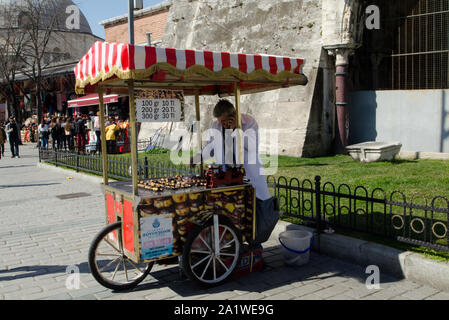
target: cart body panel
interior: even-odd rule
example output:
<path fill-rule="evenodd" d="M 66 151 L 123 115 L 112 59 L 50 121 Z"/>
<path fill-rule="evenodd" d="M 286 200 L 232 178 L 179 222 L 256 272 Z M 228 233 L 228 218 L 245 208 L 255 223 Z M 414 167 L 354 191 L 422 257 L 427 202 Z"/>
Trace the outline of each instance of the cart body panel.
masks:
<path fill-rule="evenodd" d="M 215 213 L 227 218 L 242 234 L 243 241 L 250 239 L 252 234 L 255 209 L 254 195 L 255 191 L 252 185 L 248 184 L 221 187 L 210 189 L 203 187 L 196 187 L 174 192 L 155 192 L 142 189 L 139 197 L 132 197 L 129 192 L 132 187 L 131 182 L 113 182 L 105 187 L 106 205 L 106 221 L 108 225 L 118 221 L 123 221 L 122 236 L 125 253 L 136 263 L 154 261 L 175 256 L 181 255 L 186 238 L 190 231 L 196 226 L 200 226 L 206 223 Z"/>

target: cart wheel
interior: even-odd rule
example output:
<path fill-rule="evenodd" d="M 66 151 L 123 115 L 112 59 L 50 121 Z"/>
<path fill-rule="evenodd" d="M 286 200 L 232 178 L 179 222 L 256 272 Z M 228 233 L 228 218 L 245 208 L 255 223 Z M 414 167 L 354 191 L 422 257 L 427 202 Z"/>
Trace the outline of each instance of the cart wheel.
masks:
<path fill-rule="evenodd" d="M 218 285 L 226 281 L 240 263 L 242 239 L 241 234 L 228 220 L 222 217 L 217 217 L 219 241 L 218 249 L 216 255 L 214 232 L 214 218 L 210 219 L 205 225 L 196 227 L 189 235 L 184 245 L 182 260 L 182 267 L 187 276 L 192 280 L 204 286 L 209 287 Z"/>
<path fill-rule="evenodd" d="M 103 286 L 115 290 L 127 290 L 135 287 L 148 275 L 152 268 L 154 262 L 136 264 L 125 255 L 123 249 L 120 232 L 122 226 L 122 222 L 117 222 L 105 227 L 95 238 L 90 246 L 88 258 L 89 267 L 94 278 Z"/>

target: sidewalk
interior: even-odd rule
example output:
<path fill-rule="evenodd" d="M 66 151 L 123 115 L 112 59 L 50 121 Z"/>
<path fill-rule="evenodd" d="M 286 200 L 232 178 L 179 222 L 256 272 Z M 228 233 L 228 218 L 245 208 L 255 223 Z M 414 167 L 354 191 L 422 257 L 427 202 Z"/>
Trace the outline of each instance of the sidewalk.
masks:
<path fill-rule="evenodd" d="M 20 146 L 21 159 L 11 159 L 9 149 L 0 161 L 0 299 L 79 299 L 83 300 L 124 299 L 175 300 L 179 299 L 200 300 L 206 299 L 223 300 L 273 300 L 277 299 L 320 300 L 324 299 L 365 300 L 425 300 L 449 299 L 449 293 L 409 280 L 387 274 L 380 267 L 380 289 L 370 289 L 366 287 L 367 274 L 365 265 L 360 265 L 312 252 L 309 264 L 301 267 L 289 267 L 284 265 L 281 248 L 274 233 L 272 239 L 264 244 L 264 259 L 268 268 L 208 290 L 200 288 L 191 281 L 181 277 L 177 265 L 162 266 L 156 265 L 150 275 L 135 290 L 128 292 L 114 292 L 99 285 L 91 275 L 87 263 L 87 255 L 92 238 L 105 226 L 105 203 L 100 180 L 89 180 L 67 171 L 52 170 L 37 167 L 38 159 L 37 150 L 33 145 Z M 69 290 L 66 286 L 68 267 L 76 267 L 80 274 L 80 289 Z M 57 196 L 84 192 L 89 195 L 80 198 L 60 200 Z"/>

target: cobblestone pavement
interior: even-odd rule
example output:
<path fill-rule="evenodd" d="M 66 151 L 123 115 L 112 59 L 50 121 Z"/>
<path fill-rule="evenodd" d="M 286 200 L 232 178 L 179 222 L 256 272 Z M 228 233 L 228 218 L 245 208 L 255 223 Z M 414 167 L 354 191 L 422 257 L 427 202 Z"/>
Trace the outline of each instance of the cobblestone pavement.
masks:
<path fill-rule="evenodd" d="M 0 161 L 0 300 L 23 299 L 80 299 L 84 300 L 101 299 L 138 299 L 159 300 L 163 299 L 216 300 L 286 300 L 357 299 L 370 300 L 449 299 L 449 293 L 380 273 L 380 289 L 367 290 L 365 268 L 321 255 L 312 252 L 308 265 L 300 267 L 289 267 L 284 265 L 281 249 L 275 239 L 264 244 L 264 257 L 267 267 L 262 271 L 226 283 L 211 289 L 203 289 L 181 276 L 177 265 L 161 266 L 156 264 L 150 275 L 135 290 L 127 292 L 115 292 L 99 285 L 89 272 L 87 257 L 90 243 L 94 237 L 105 225 L 105 204 L 100 184 L 70 177 L 70 173 L 35 167 L 38 161 L 37 152 L 33 145 L 21 146 L 21 159 L 10 158 L 9 149 Z M 79 267 L 81 284 L 79 289 L 70 290 L 66 287 L 67 269 L 70 265 Z M 87 197 L 62 201 L 56 196 L 80 192 L 89 193 Z"/>

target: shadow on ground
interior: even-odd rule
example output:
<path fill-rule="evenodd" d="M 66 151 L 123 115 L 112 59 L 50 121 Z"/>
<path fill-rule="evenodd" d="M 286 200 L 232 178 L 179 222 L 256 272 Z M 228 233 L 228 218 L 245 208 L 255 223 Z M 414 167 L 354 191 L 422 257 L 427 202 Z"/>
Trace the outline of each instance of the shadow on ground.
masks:
<path fill-rule="evenodd" d="M 144 281 L 132 290 L 118 291 L 111 291 L 115 294 L 123 294 L 148 290 L 169 288 L 181 298 L 188 299 L 195 296 L 232 291 L 261 292 L 277 288 L 292 283 L 302 282 L 303 285 L 336 277 L 341 277 L 358 281 L 364 285 L 368 276 L 360 266 L 355 265 L 312 252 L 309 263 L 303 266 L 297 267 L 286 266 L 283 261 L 280 246 L 271 246 L 264 249 L 264 270 L 245 275 L 239 278 L 230 280 L 221 285 L 210 288 L 206 288 L 187 278 L 180 270 L 177 263 L 169 265 L 159 270 L 154 266 L 155 271 L 151 272 Z M 48 274 L 70 274 L 70 266 L 46 265 L 40 266 L 26 266 L 5 270 L 0 270 L 0 281 L 8 281 L 26 278 L 36 277 Z M 82 274 L 89 274 L 90 270 L 87 261 L 76 265 Z M 380 285 L 401 280 L 387 275 L 382 275 Z M 19 272 L 20 274 L 11 275 Z"/>

